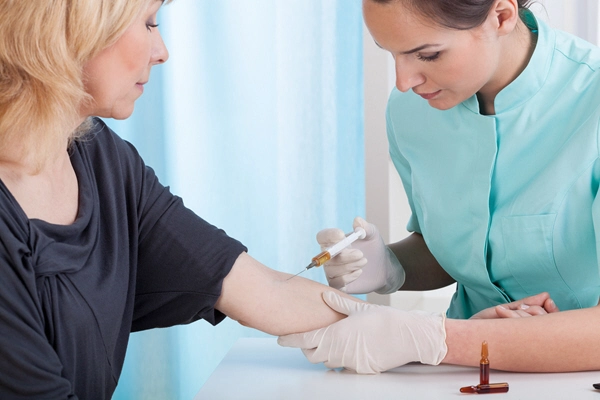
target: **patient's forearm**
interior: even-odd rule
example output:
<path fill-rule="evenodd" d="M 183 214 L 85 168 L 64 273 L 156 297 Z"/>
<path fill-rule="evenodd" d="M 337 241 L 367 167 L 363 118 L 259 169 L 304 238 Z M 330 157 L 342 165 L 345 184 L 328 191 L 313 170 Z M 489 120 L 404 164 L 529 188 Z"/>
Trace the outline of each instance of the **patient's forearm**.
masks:
<path fill-rule="evenodd" d="M 216 308 L 242 324 L 273 335 L 282 335 L 307 331 L 326 326 L 345 317 L 334 311 L 325 304 L 321 295 L 325 290 L 336 290 L 313 281 L 299 277 L 287 280 L 291 275 L 270 269 L 260 263 L 244 252 L 238 259 L 224 281 L 222 293 L 217 303 Z"/>
<path fill-rule="evenodd" d="M 600 370 L 600 349 L 597 338 L 600 327 L 600 306 L 590 308 L 560 312 L 526 318 L 446 320 L 446 327 L 448 351 L 444 363 L 467 365 L 477 365 L 480 355 L 480 345 L 483 340 L 487 341 L 490 347 L 490 359 L 493 353 L 493 368 L 511 371 L 534 372 L 556 372 L 594 370 Z"/>

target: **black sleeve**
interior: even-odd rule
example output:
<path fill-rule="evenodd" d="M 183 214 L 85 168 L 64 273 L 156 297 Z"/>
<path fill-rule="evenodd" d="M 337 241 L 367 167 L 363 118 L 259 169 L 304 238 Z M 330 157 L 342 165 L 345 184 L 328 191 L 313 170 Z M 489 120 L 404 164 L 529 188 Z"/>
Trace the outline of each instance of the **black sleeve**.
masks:
<path fill-rule="evenodd" d="M 170 193 L 169 189 L 161 185 L 151 168 L 144 167 L 138 213 L 139 217 L 139 245 L 134 316 L 132 330 L 136 331 L 156 327 L 163 327 L 191 322 L 202 318 L 215 325 L 225 316 L 213 308 L 220 295 L 223 279 L 228 274 L 239 255 L 247 249 L 242 244 L 226 235 L 224 231 L 211 225 L 186 208 L 180 198 Z"/>

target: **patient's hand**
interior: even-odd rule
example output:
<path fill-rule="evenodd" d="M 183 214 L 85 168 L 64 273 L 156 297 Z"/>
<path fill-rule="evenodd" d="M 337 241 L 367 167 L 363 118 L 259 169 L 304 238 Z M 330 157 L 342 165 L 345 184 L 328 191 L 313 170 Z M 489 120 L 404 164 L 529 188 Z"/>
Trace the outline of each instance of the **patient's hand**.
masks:
<path fill-rule="evenodd" d="M 542 292 L 542 293 L 509 303 L 487 308 L 472 316 L 471 319 L 515 318 L 527 317 L 546 314 L 560 311 L 547 292 Z"/>

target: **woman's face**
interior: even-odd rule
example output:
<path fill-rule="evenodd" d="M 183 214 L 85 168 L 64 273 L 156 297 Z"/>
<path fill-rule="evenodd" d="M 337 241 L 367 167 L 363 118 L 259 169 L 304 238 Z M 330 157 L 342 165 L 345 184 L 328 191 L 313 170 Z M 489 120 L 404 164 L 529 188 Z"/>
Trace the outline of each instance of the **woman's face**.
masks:
<path fill-rule="evenodd" d="M 442 110 L 448 109 L 467 99 L 492 82 L 499 63 L 500 52 L 498 38 L 494 30 L 494 22 L 489 18 L 479 27 L 469 30 L 456 30 L 444 28 L 405 8 L 399 0 L 385 5 L 369 0 L 363 0 L 363 14 L 366 25 L 376 43 L 382 48 L 390 52 L 395 60 L 396 84 L 398 90 L 405 92 L 411 89 L 429 102 L 430 106 Z"/>
<path fill-rule="evenodd" d="M 82 111 L 82 117 L 93 116 L 108 117 L 118 119 L 125 119 L 133 113 L 134 103 L 143 93 L 143 85 L 148 82 L 151 69 L 154 65 L 164 63 L 168 58 L 168 53 L 156 24 L 157 13 L 162 4 L 162 0 L 150 1 L 148 8 L 141 13 L 119 39 L 116 43 L 105 49 L 85 64 L 84 69 L 84 81 L 86 92 L 92 96 L 93 102 L 85 107 Z"/>

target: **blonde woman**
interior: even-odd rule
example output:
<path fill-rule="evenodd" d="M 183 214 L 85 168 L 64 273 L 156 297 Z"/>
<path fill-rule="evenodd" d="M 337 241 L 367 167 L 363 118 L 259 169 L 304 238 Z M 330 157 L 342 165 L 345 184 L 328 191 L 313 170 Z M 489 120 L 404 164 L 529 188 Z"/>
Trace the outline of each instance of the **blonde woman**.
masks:
<path fill-rule="evenodd" d="M 122 140 L 95 116 L 120 119 L 129 117 L 150 76 L 151 68 L 168 60 L 168 54 L 157 27 L 156 19 L 162 0 L 123 0 L 101 1 L 73 0 L 0 0 L 0 253 L 0 398 L 109 399 L 118 383 L 130 331 L 188 323 L 202 318 L 215 325 L 227 315 L 243 324 L 276 335 L 310 330 L 337 321 L 342 317 L 324 304 L 320 296 L 325 286 L 300 278 L 284 282 L 289 275 L 270 270 L 246 254 L 246 248 L 184 207 L 181 199 L 171 194 L 143 162 L 132 145 Z"/>

